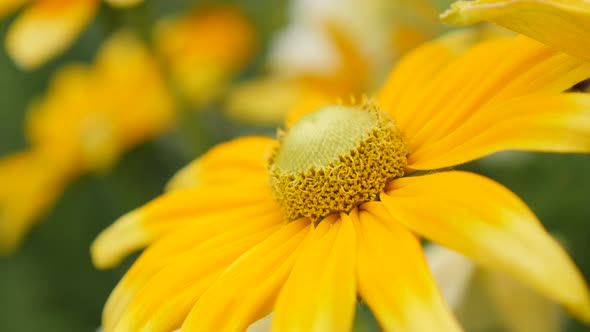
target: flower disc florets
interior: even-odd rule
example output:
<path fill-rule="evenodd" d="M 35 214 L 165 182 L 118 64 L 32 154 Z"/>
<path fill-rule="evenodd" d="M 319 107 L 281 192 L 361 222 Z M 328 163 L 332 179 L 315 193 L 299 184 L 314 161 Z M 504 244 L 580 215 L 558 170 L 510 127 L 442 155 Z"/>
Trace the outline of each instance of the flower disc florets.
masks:
<path fill-rule="evenodd" d="M 292 220 L 303 217 L 318 221 L 335 212 L 347 212 L 361 203 L 377 200 L 388 181 L 403 176 L 407 160 L 407 147 L 399 131 L 390 116 L 379 109 L 375 102 L 366 99 L 360 105 L 350 106 L 326 106 L 304 116 L 290 128 L 280 139 L 280 143 L 271 157 L 269 165 L 269 183 L 275 198 L 280 204 L 287 219 Z"/>

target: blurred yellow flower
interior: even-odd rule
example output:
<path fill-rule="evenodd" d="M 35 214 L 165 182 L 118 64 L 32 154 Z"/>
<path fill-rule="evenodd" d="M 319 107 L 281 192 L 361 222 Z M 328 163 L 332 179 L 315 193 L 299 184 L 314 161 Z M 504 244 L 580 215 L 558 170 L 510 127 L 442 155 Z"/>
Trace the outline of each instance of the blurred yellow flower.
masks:
<path fill-rule="evenodd" d="M 564 315 L 556 304 L 543 297 L 520 282 L 500 272 L 476 266 L 466 257 L 458 253 L 430 243 L 424 250 L 431 270 L 443 295 L 455 313 L 466 331 L 474 332 L 495 331 L 520 332 L 557 332 L 562 330 Z"/>
<path fill-rule="evenodd" d="M 28 111 L 26 134 L 31 146 L 30 150 L 0 160 L 0 177 L 4 179 L 0 199 L 0 246 L 6 251 L 14 248 L 26 231 L 45 209 L 51 205 L 72 178 L 88 171 L 99 171 L 109 168 L 123 152 L 168 128 L 175 116 L 172 101 L 156 63 L 144 45 L 130 33 L 122 32 L 112 36 L 101 48 L 93 66 L 70 64 L 57 72 L 46 95 L 32 103 Z"/>
<path fill-rule="evenodd" d="M 237 120 L 259 124 L 274 125 L 280 123 L 289 109 L 305 95 L 312 93 L 331 97 L 363 92 L 376 83 L 375 77 L 369 76 L 392 59 L 394 55 L 390 48 L 388 31 L 389 27 L 385 15 L 376 8 L 386 3 L 381 0 L 362 1 L 358 0 L 335 0 L 321 1 L 297 0 L 289 3 L 289 21 L 286 27 L 276 33 L 271 43 L 268 58 L 268 74 L 260 78 L 254 79 L 237 86 L 230 94 L 227 103 L 228 114 Z"/>
<path fill-rule="evenodd" d="M 26 8 L 16 19 L 12 24 L 7 34 L 5 43 L 8 54 L 18 66 L 24 69 L 35 69 L 65 50 L 89 23 L 98 10 L 99 0 L 2 0 L 0 4 L 0 19 L 23 5 L 27 4 Z M 112 5 L 124 7 L 134 5 L 143 0 L 104 0 Z"/>
<path fill-rule="evenodd" d="M 252 24 L 237 7 L 227 6 L 213 6 L 209 7 L 198 8 L 178 18 L 171 18 L 162 22 L 156 27 L 155 36 L 156 47 L 163 62 L 168 66 L 171 77 L 183 97 L 193 104 L 201 105 L 209 102 L 221 94 L 230 79 L 243 69 L 253 55 L 255 47 L 255 34 Z"/>
<path fill-rule="evenodd" d="M 583 278 L 563 248 L 550 236 L 527 206 L 504 186 L 482 176 L 463 171 L 438 171 L 507 149 L 559 152 L 590 152 L 590 95 L 579 93 L 561 93 L 590 76 L 590 63 L 551 49 L 524 36 L 486 41 L 461 52 L 438 40 L 418 48 L 402 59 L 375 98 L 313 107 L 297 111 L 278 140 L 262 137 L 244 137 L 215 147 L 173 178 L 166 194 L 120 218 L 97 238 L 91 249 L 94 264 L 102 269 L 114 266 L 131 251 L 148 246 L 108 298 L 103 314 L 104 331 L 170 331 L 181 327 L 183 331 L 241 331 L 273 311 L 272 330 L 325 331 L 350 331 L 358 295 L 368 305 L 385 331 L 454 331 L 461 330 L 438 291 L 416 234 L 462 253 L 482 266 L 504 272 L 561 305 L 578 318 L 590 323 L 590 295 Z"/>
<path fill-rule="evenodd" d="M 590 61 L 590 48 L 588 44 L 590 40 L 590 3 L 586 0 L 560 0 L 556 1 L 536 0 L 477 0 L 475 1 L 459 1 L 453 4 L 450 9 L 441 15 L 442 20 L 448 23 L 456 25 L 466 25 L 484 21 L 489 21 L 522 34 L 529 36 L 555 48 Z"/>
<path fill-rule="evenodd" d="M 434 0 L 329 0 L 325 1 L 305 0 L 290 1 L 288 25 L 276 33 L 271 42 L 267 62 L 268 72 L 261 77 L 244 82 L 232 89 L 226 102 L 226 107 L 230 116 L 239 121 L 273 126 L 281 123 L 287 113 L 301 100 L 307 98 L 310 94 L 317 98 L 333 99 L 337 97 L 374 91 L 383 81 L 387 73 L 400 56 L 423 42 L 443 33 L 446 28 L 438 21 L 438 10 Z M 495 34 L 487 27 L 480 27 L 482 38 Z"/>

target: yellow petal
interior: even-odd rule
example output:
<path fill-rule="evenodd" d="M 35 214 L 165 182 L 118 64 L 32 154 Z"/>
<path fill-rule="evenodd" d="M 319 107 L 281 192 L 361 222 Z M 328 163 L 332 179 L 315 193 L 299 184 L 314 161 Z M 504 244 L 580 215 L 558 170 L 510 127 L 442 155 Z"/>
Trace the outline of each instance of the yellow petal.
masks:
<path fill-rule="evenodd" d="M 404 95 L 405 104 L 400 105 L 398 111 L 411 119 L 406 123 L 398 122 L 407 139 L 411 151 L 417 151 L 422 147 L 437 141 L 452 132 L 488 104 L 526 95 L 535 92 L 561 92 L 590 76 L 590 64 L 579 59 L 553 50 L 535 41 L 523 36 L 494 40 L 481 43 L 468 50 L 453 62 L 431 77 L 429 82 L 425 82 L 420 96 L 409 92 Z"/>
<path fill-rule="evenodd" d="M 443 168 L 467 162 L 501 150 L 513 149 L 549 152 L 590 152 L 590 95 L 579 93 L 562 94 L 533 94 L 518 98 L 514 98 L 502 103 L 495 103 L 481 109 L 464 123 L 447 136 L 436 142 L 419 148 L 408 157 L 409 168 L 422 170 Z"/>
<path fill-rule="evenodd" d="M 113 6 L 118 7 L 126 8 L 127 7 L 131 7 L 143 2 L 143 0 L 104 0 L 108 3 Z"/>
<path fill-rule="evenodd" d="M 51 0 L 39 0 L 31 4 L 16 20 L 12 25 L 6 36 L 6 45 L 7 51 L 16 64 L 25 69 L 34 69 L 65 50 L 86 26 L 96 11 L 98 0 L 69 0 L 65 1 Z"/>
<path fill-rule="evenodd" d="M 103 108 L 99 113 L 109 117 L 115 132 L 119 140 L 118 144 L 126 148 L 139 144 L 169 128 L 177 115 L 170 91 L 159 64 L 148 47 L 138 36 L 128 31 L 123 30 L 111 35 L 107 41 L 102 45 L 95 60 L 93 79 L 96 85 L 97 94 L 95 102 L 100 104 Z M 129 95 L 141 95 L 143 98 L 129 98 Z"/>
<path fill-rule="evenodd" d="M 502 186 L 484 177 L 465 172 L 444 172 L 423 176 L 401 178 L 388 184 L 385 194 L 381 195 L 381 200 L 391 215 L 413 231 L 433 241 L 464 254 L 479 264 L 504 272 L 532 287 L 549 298 L 561 304 L 579 319 L 590 322 L 590 295 L 583 278 L 565 251 L 544 229 L 535 216 L 518 197 Z"/>
<path fill-rule="evenodd" d="M 250 220 L 234 220 L 235 227 L 228 227 L 227 231 L 209 238 L 192 248 L 173 257 L 171 261 L 152 277 L 141 287 L 127 306 L 123 307 L 124 312 L 115 329 L 119 331 L 170 331 L 180 327 L 195 303 L 217 278 L 232 262 L 249 249 L 267 238 L 284 225 L 278 221 L 282 219 L 280 213 L 264 218 L 265 224 L 249 223 Z"/>
<path fill-rule="evenodd" d="M 359 216 L 351 215 L 357 229 L 358 239 L 357 261 L 359 294 L 375 315 L 384 331 L 461 331 L 460 327 L 447 307 L 434 282 L 433 278 L 428 269 L 419 240 L 401 225 L 396 223 L 379 202 L 362 205 Z"/>
<path fill-rule="evenodd" d="M 108 137 L 100 128 L 108 128 L 108 121 L 104 121 L 104 117 L 90 115 L 97 110 L 93 102 L 89 104 L 88 100 L 94 100 L 92 71 L 88 66 L 77 64 L 68 64 L 57 71 L 52 78 L 49 88 L 45 96 L 36 100 L 27 110 L 26 134 L 30 144 L 50 155 L 69 164 L 77 173 L 90 168 L 90 159 L 96 161 L 100 159 L 105 160 L 109 158 L 91 158 L 92 153 L 84 153 L 82 146 L 96 147 L 100 145 L 89 143 L 98 141 L 86 137 Z"/>
<path fill-rule="evenodd" d="M 194 188 L 200 185 L 219 184 L 229 184 L 234 183 L 245 177 L 255 175 L 266 176 L 266 165 L 272 151 L 272 147 L 275 140 L 265 137 L 248 136 L 248 137 L 240 138 L 218 145 L 177 172 L 168 183 L 166 187 L 167 192 L 182 189 Z"/>
<path fill-rule="evenodd" d="M 251 23 L 239 8 L 230 6 L 211 6 L 192 11 L 181 17 L 163 21 L 157 28 L 155 32 L 155 44 L 161 58 L 169 67 L 173 80 L 184 97 L 196 104 L 207 103 L 220 94 L 229 80 L 243 68 L 253 54 L 255 43 L 255 34 Z"/>
<path fill-rule="evenodd" d="M 183 269 L 181 261 L 187 257 L 197 255 L 202 255 L 208 251 L 223 253 L 230 255 L 230 251 L 238 255 L 242 253 L 224 247 L 233 244 L 237 246 L 249 243 L 269 231 L 283 224 L 279 210 L 261 211 L 254 215 L 237 211 L 231 215 L 226 213 L 201 218 L 200 222 L 183 227 L 161 238 L 148 248 L 137 260 L 112 292 L 105 306 L 103 313 L 103 325 L 110 330 L 114 328 L 134 300 L 135 304 L 136 317 L 144 320 L 140 323 L 146 323 L 149 316 L 156 315 L 155 311 L 168 312 L 168 305 L 159 308 L 156 301 L 158 296 L 166 296 L 167 290 L 181 287 L 182 283 L 176 284 L 174 280 L 182 280 L 186 275 L 170 275 L 170 268 Z M 204 289 L 199 290 L 199 286 L 195 284 L 192 294 L 177 298 L 173 301 L 187 301 L 191 302 L 185 313 L 186 314 L 199 295 Z M 162 292 L 156 290 L 148 291 L 146 284 L 156 280 L 160 280 L 164 276 L 171 278 L 168 287 L 158 287 Z M 186 270 L 197 265 L 186 264 L 185 260 L 185 273 L 202 273 L 197 270 Z M 218 258 L 220 262 L 225 262 L 225 258 L 216 257 L 211 263 L 212 265 Z M 176 319 L 171 314 L 168 323 Z M 142 310 L 146 315 L 138 317 Z M 213 269 L 211 273 L 222 272 Z M 211 277 L 210 273 L 202 277 Z M 227 260 L 227 266 L 232 262 Z M 223 269 L 223 264 L 218 267 Z M 125 323 L 131 324 L 132 320 Z"/>
<path fill-rule="evenodd" d="M 67 171 L 61 168 L 55 163 L 32 150 L 18 153 L 0 159 L 0 254 L 6 254 L 15 249 L 34 223 L 49 209 L 62 192 L 69 178 Z"/>
<path fill-rule="evenodd" d="M 362 91 L 365 89 L 369 78 L 369 60 L 363 53 L 353 39 L 350 33 L 347 33 L 346 28 L 328 20 L 324 24 L 324 28 L 329 35 L 339 55 L 339 60 L 341 64 L 338 71 L 331 77 L 324 79 L 318 77 L 319 82 L 325 90 L 326 86 L 333 95 L 340 95 Z"/>
<path fill-rule="evenodd" d="M 0 1 L 0 18 L 3 18 L 11 13 L 23 5 L 31 1 L 32 0 L 2 0 L 4 1 Z"/>
<path fill-rule="evenodd" d="M 296 258 L 299 246 L 309 231 L 311 222 L 307 219 L 300 219 L 284 225 L 267 239 L 243 254 L 217 279 L 198 301 L 181 328 L 187 331 L 242 331 L 254 322 L 270 313 L 278 293 L 287 278 Z"/>
<path fill-rule="evenodd" d="M 276 204 L 273 200 L 266 182 L 254 185 L 204 186 L 197 189 L 190 189 L 171 192 L 160 197 L 140 208 L 130 212 L 120 218 L 112 225 L 101 233 L 92 244 L 91 249 L 94 265 L 100 268 L 109 268 L 114 266 L 130 253 L 144 247 L 159 237 L 183 225 L 196 222 L 208 215 L 241 213 L 245 211 L 257 211 L 268 206 L 276 209 Z"/>
<path fill-rule="evenodd" d="M 355 256 L 356 244 L 354 227 L 348 215 L 341 213 L 339 218 L 335 215 L 322 220 L 302 247 L 294 267 L 277 300 L 272 326 L 272 331 L 348 331 L 352 328 L 356 298 Z"/>
<path fill-rule="evenodd" d="M 441 17 L 444 22 L 456 25 L 468 25 L 483 21 L 489 21 L 522 34 L 529 36 L 555 48 L 590 61 L 590 50 L 587 46 L 590 42 L 590 3 L 585 0 L 561 0 L 557 1 L 535 0 L 477 0 L 475 1 L 459 1 L 451 5 L 450 9 L 443 13 Z"/>
<path fill-rule="evenodd" d="M 133 127 L 145 122 L 150 116 L 149 112 L 143 112 L 141 117 L 130 107 L 119 106 L 112 107 L 117 94 L 101 95 L 103 83 L 110 85 L 117 85 L 112 82 L 102 82 L 96 74 L 95 68 L 79 64 L 69 64 L 58 71 L 52 80 L 49 89 L 44 97 L 36 101 L 28 110 L 27 125 L 27 134 L 31 143 L 39 149 L 44 149 L 48 155 L 55 155 L 71 164 L 69 165 L 79 172 L 86 171 L 101 171 L 109 168 L 129 145 L 128 138 L 133 135 Z M 119 123 L 130 114 L 135 116 L 134 125 L 123 128 Z M 150 94 L 149 83 L 144 81 L 145 94 Z M 121 89 L 128 93 L 133 93 L 134 89 Z"/>
<path fill-rule="evenodd" d="M 425 98 L 425 88 L 431 80 L 461 53 L 478 38 L 473 32 L 461 31 L 449 34 L 436 40 L 421 46 L 412 51 L 402 58 L 381 88 L 377 95 L 378 100 L 381 107 L 392 114 L 398 127 L 405 128 L 415 115 L 413 110 L 409 112 L 410 104 L 418 99 Z"/>
<path fill-rule="evenodd" d="M 303 90 L 299 82 L 293 80 L 270 77 L 264 77 L 250 80 L 235 86 L 228 94 L 226 102 L 226 107 L 228 116 L 237 121 L 275 127 L 283 121 L 287 112 L 302 98 Z"/>

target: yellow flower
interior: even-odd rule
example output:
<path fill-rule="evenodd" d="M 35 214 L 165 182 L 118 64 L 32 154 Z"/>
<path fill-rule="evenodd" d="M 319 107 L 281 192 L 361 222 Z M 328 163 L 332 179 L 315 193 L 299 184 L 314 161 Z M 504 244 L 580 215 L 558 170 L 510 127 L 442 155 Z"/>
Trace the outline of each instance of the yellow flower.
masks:
<path fill-rule="evenodd" d="M 590 64 L 552 49 L 523 36 L 480 43 L 459 55 L 444 42 L 425 44 L 402 59 L 375 98 L 298 111 L 299 118 L 289 123 L 278 140 L 262 137 L 245 137 L 217 146 L 178 173 L 164 195 L 122 217 L 97 238 L 91 249 L 95 265 L 104 269 L 115 265 L 131 251 L 148 246 L 110 295 L 103 313 L 104 331 L 168 331 L 181 327 L 183 331 L 240 331 L 273 311 L 272 330 L 323 331 L 346 331 L 351 329 L 357 296 L 368 305 L 385 331 L 456 331 L 460 329 L 434 284 L 417 234 L 461 253 L 481 265 L 508 274 L 562 305 L 579 319 L 590 322 L 590 296 L 583 278 L 561 246 L 549 235 L 526 205 L 505 187 L 483 176 L 461 171 L 438 171 L 505 149 L 517 149 L 552 152 L 590 152 L 590 95 L 562 92 L 590 76 Z"/>
<path fill-rule="evenodd" d="M 40 66 L 65 50 L 89 23 L 98 9 L 99 0 L 10 0 L 0 2 L 0 18 L 28 3 L 27 7 L 12 24 L 7 34 L 5 43 L 9 55 L 18 66 L 25 69 L 33 69 Z M 134 5 L 143 0 L 104 0 L 112 5 L 122 7 Z"/>
<path fill-rule="evenodd" d="M 288 24 L 274 35 L 271 41 L 267 60 L 268 74 L 245 82 L 231 90 L 226 107 L 230 116 L 240 121 L 273 126 L 279 124 L 296 102 L 311 93 L 331 97 L 372 90 L 377 81 L 382 79 L 383 67 L 388 66 L 397 53 L 392 49 L 390 34 L 393 10 L 383 10 L 390 1 L 376 0 L 338 0 L 318 1 L 296 0 L 289 3 L 288 13 L 289 19 Z"/>
<path fill-rule="evenodd" d="M 516 280 L 497 271 L 487 269 L 477 266 L 464 256 L 458 253 L 437 245 L 429 244 L 424 249 L 431 270 L 443 295 L 457 316 L 462 325 L 467 331 L 474 332 L 480 331 L 537 332 L 559 332 L 563 324 L 563 314 L 556 304 L 541 296 Z"/>
<path fill-rule="evenodd" d="M 441 15 L 442 20 L 448 23 L 458 25 L 466 25 L 484 21 L 489 21 L 509 29 L 536 39 L 550 46 L 563 51 L 590 61 L 590 49 L 587 45 L 590 41 L 590 3 L 586 0 L 560 0 L 556 1 L 536 0 L 478 0 L 474 1 L 459 1 L 453 4 L 450 9 Z"/>
<path fill-rule="evenodd" d="M 35 101 L 28 110 L 26 133 L 31 146 L 30 150 L 0 159 L 0 178 L 4 179 L 0 197 L 0 246 L 6 251 L 15 247 L 32 224 L 57 198 L 70 180 L 85 172 L 107 170 L 128 149 L 167 129 L 174 117 L 174 107 L 155 61 L 142 43 L 128 33 L 117 33 L 102 46 L 93 66 L 71 64 L 58 71 L 52 81 L 46 96 Z"/>
<path fill-rule="evenodd" d="M 199 105 L 209 102 L 221 93 L 230 79 L 235 76 L 243 68 L 254 53 L 255 39 L 254 29 L 249 21 L 237 7 L 227 6 L 212 6 L 194 10 L 178 18 L 170 18 L 160 23 L 155 30 L 156 47 L 164 63 L 168 65 L 171 76 L 180 93 L 192 103 Z"/>
<path fill-rule="evenodd" d="M 136 38 L 129 33 L 123 32 L 113 36 L 103 45 L 92 67 L 80 65 L 69 65 L 58 72 L 45 98 L 34 103 L 29 110 L 27 133 L 32 146 L 46 150 L 48 155 L 61 156 L 78 172 L 108 169 L 126 149 L 144 141 L 168 128 L 174 116 L 174 109 L 163 78 L 156 63 L 145 46 Z M 136 99 L 129 96 L 141 96 Z"/>
<path fill-rule="evenodd" d="M 310 95 L 332 99 L 336 97 L 373 91 L 381 84 L 392 65 L 400 56 L 425 41 L 433 38 L 444 31 L 438 20 L 438 11 L 433 0 L 404 0 L 400 1 L 378 0 L 339 0 L 317 1 L 297 0 L 290 2 L 289 21 L 286 27 L 276 33 L 271 42 L 267 60 L 268 74 L 237 85 L 230 93 L 226 105 L 229 116 L 240 121 L 274 126 L 282 121 L 287 113 L 302 99 Z M 487 27 L 482 27 L 479 37 L 484 39 L 486 33 L 495 34 Z"/>

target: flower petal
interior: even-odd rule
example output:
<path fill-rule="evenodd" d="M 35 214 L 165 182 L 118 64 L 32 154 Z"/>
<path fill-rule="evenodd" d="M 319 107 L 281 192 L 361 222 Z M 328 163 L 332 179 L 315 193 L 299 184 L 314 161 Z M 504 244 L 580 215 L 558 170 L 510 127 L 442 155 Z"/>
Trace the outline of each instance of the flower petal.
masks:
<path fill-rule="evenodd" d="M 484 107 L 451 133 L 438 141 L 415 150 L 408 158 L 409 168 L 424 170 L 443 168 L 460 164 L 503 150 L 512 149 L 548 152 L 590 152 L 590 95 L 578 93 L 562 94 L 533 94 Z"/>
<path fill-rule="evenodd" d="M 32 0 L 2 0 L 4 1 L 0 1 L 0 19 L 2 19 L 25 4 L 31 1 Z"/>
<path fill-rule="evenodd" d="M 238 257 L 242 252 L 233 250 L 238 247 L 257 242 L 260 237 L 284 223 L 278 210 L 259 214 L 254 216 L 236 213 L 231 217 L 226 214 L 221 218 L 203 218 L 200 223 L 181 228 L 163 237 L 148 248 L 133 265 L 113 291 L 108 300 L 103 313 L 103 323 L 105 328 L 113 329 L 126 311 L 135 312 L 130 318 L 145 319 L 134 323 L 145 323 L 146 315 L 150 316 L 157 308 L 158 303 L 152 301 L 159 296 L 165 296 L 166 291 L 182 286 L 183 280 L 190 284 L 191 275 L 206 272 L 192 269 L 187 265 L 181 274 L 169 273 L 183 268 L 180 261 L 195 260 L 195 256 L 203 255 L 202 259 L 206 261 L 212 259 L 209 266 L 216 266 L 222 270 L 211 269 L 210 273 L 202 276 L 209 277 L 212 272 L 220 272 L 232 262 L 232 260 L 223 263 L 226 259 L 217 255 Z M 170 280 L 151 290 L 148 284 L 165 277 Z M 216 259 L 220 261 L 221 265 L 214 265 Z M 132 324 L 134 320 L 128 321 L 124 324 Z M 192 306 L 198 296 L 191 301 Z M 233 247 L 224 247 L 233 243 Z M 211 252 L 213 258 L 206 255 Z M 189 264 L 195 268 L 199 266 L 193 264 Z M 187 314 L 191 306 L 185 309 Z M 199 289 L 193 289 L 193 294 Z M 134 304 L 135 309 L 129 308 Z M 160 309 L 165 311 L 166 307 Z"/>
<path fill-rule="evenodd" d="M 350 218 L 347 214 L 341 213 L 339 218 L 334 215 L 323 220 L 319 223 L 301 249 L 294 267 L 277 300 L 272 326 L 272 330 L 283 331 L 349 331 L 353 324 L 356 295 L 355 260 L 356 243 L 354 227 Z"/>
<path fill-rule="evenodd" d="M 272 146 L 276 140 L 265 137 L 250 136 L 248 137 L 240 138 L 218 145 L 177 172 L 168 183 L 166 187 L 167 192 L 180 189 L 196 188 L 200 185 L 215 184 L 231 184 L 247 176 L 257 175 L 266 176 L 266 167 L 267 161 L 270 156 Z"/>
<path fill-rule="evenodd" d="M 34 223 L 49 209 L 62 192 L 69 178 L 68 171 L 40 155 L 34 149 L 13 154 L 0 159 L 0 254 L 10 253 L 15 249 Z"/>
<path fill-rule="evenodd" d="M 480 264 L 506 273 L 532 287 L 546 296 L 563 305 L 574 315 L 585 321 L 590 322 L 590 295 L 583 278 L 565 251 L 544 229 L 535 216 L 518 197 L 502 186 L 484 177 L 466 172 L 442 172 L 430 175 L 402 178 L 388 184 L 385 194 L 381 195 L 381 200 L 391 215 L 413 231 L 453 250 L 459 251 Z"/>
<path fill-rule="evenodd" d="M 104 0 L 108 3 L 113 6 L 118 7 L 126 8 L 127 7 L 131 7 L 143 2 L 143 0 Z"/>
<path fill-rule="evenodd" d="M 153 55 L 151 50 L 141 38 L 130 30 L 121 30 L 111 35 L 101 46 L 95 59 L 95 63 L 93 67 L 93 83 L 97 85 L 95 89 L 97 94 L 95 103 L 100 103 L 102 108 L 98 112 L 109 116 L 109 120 L 114 128 L 121 146 L 126 148 L 134 146 L 147 140 L 171 127 L 177 115 L 173 98 L 159 63 Z M 141 94 L 143 98 L 129 98 L 130 94 Z"/>
<path fill-rule="evenodd" d="M 207 103 L 211 101 L 222 93 L 231 79 L 247 64 L 254 52 L 256 35 L 251 22 L 239 7 L 228 5 L 212 5 L 191 11 L 177 18 L 164 20 L 156 27 L 154 39 L 155 48 L 161 58 L 168 66 L 170 76 L 181 94 L 189 101 L 197 105 Z"/>
<path fill-rule="evenodd" d="M 117 220 L 97 237 L 91 247 L 93 262 L 98 268 L 109 268 L 114 266 L 129 253 L 144 247 L 159 237 L 186 224 L 200 223 L 209 218 L 220 220 L 216 225 L 221 225 L 221 221 L 238 214 L 254 215 L 262 210 L 278 209 L 265 182 L 259 182 L 258 184 L 238 184 L 226 186 L 205 186 L 194 189 L 181 190 L 168 193 L 157 198 L 140 208 L 128 213 Z"/>
<path fill-rule="evenodd" d="M 392 218 L 380 203 L 367 203 L 362 205 L 359 216 L 350 215 L 356 226 L 358 237 L 357 264 L 359 294 L 375 315 L 384 331 L 462 331 L 440 294 L 430 273 L 419 241 L 412 233 L 396 222 L 389 222 Z"/>
<path fill-rule="evenodd" d="M 137 291 L 129 302 L 119 302 L 118 308 L 125 310 L 115 330 L 126 331 L 169 331 L 179 328 L 193 306 L 205 291 L 210 287 L 212 283 L 232 262 L 249 249 L 270 236 L 284 225 L 278 221 L 282 219 L 279 213 L 262 219 L 263 223 L 251 223 L 249 219 L 243 220 L 234 220 L 235 228 L 228 227 L 227 231 L 206 239 L 196 246 L 173 257 L 168 264 L 138 288 L 133 285 Z M 112 311 L 110 321 L 118 314 Z"/>
<path fill-rule="evenodd" d="M 590 41 L 590 3 L 585 0 L 563 0 L 557 1 L 535 0 L 477 0 L 475 1 L 459 1 L 451 5 L 451 8 L 441 15 L 442 20 L 447 23 L 457 25 L 468 25 L 483 21 L 489 21 L 522 34 L 529 36 L 555 48 L 590 61 L 590 50 L 587 46 Z"/>
<path fill-rule="evenodd" d="M 377 97 L 380 106 L 392 114 L 398 127 L 405 128 L 415 115 L 411 103 L 424 98 L 425 87 L 431 82 L 433 77 L 451 63 L 459 54 L 463 52 L 465 47 L 473 43 L 477 36 L 473 31 L 452 33 L 416 48 L 401 59 L 379 91 Z"/>
<path fill-rule="evenodd" d="M 512 38 L 497 39 L 481 43 L 471 48 L 450 64 L 439 71 L 431 73 L 430 82 L 422 86 L 422 98 L 411 97 L 410 91 L 403 96 L 408 101 L 399 105 L 397 112 L 407 114 L 410 119 L 406 122 L 395 120 L 407 139 L 410 151 L 416 151 L 426 145 L 434 143 L 452 132 L 485 106 L 495 102 L 499 102 L 537 92 L 555 93 L 564 91 L 590 76 L 590 64 L 579 59 L 553 50 L 535 41 L 523 36 Z"/>
<path fill-rule="evenodd" d="M 288 112 L 303 96 L 304 88 L 300 82 L 295 80 L 271 76 L 252 79 L 234 86 L 229 92 L 225 101 L 226 112 L 229 117 L 240 122 L 256 124 L 263 126 L 275 127 L 283 122 L 285 117 Z"/>
<path fill-rule="evenodd" d="M 6 45 L 7 51 L 16 64 L 25 69 L 34 69 L 56 55 L 64 51 L 85 27 L 92 18 L 97 9 L 98 1 L 94 0 L 69 0 L 65 1 L 47 0 L 40 0 L 34 2 L 22 13 L 18 17 L 9 30 L 6 37 Z"/>
<path fill-rule="evenodd" d="M 211 286 L 202 296 L 191 311 L 182 327 L 182 331 L 243 331 L 254 322 L 270 313 L 278 293 L 287 278 L 297 256 L 298 249 L 305 237 L 309 233 L 310 223 L 309 219 L 300 219 L 282 226 L 279 230 L 265 240 L 238 258 Z"/>

